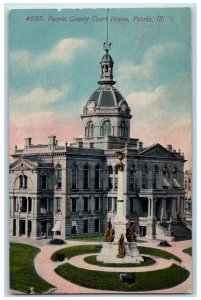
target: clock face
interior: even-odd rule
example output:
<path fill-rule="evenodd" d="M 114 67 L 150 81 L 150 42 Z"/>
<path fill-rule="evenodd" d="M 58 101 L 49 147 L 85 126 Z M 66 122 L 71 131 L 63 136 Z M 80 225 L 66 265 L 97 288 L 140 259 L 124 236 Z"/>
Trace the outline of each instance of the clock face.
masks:
<path fill-rule="evenodd" d="M 124 103 L 121 108 L 122 108 L 123 111 L 126 111 L 126 105 Z"/>

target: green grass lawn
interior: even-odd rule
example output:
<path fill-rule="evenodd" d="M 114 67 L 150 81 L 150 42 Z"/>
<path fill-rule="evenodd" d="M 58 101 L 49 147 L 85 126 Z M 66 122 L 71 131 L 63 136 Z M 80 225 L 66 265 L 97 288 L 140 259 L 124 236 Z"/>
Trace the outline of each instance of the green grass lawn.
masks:
<path fill-rule="evenodd" d="M 149 255 L 161 257 L 167 259 L 173 259 L 179 262 L 183 261 L 178 257 L 172 254 L 171 253 L 164 250 L 154 248 L 138 246 L 138 248 L 140 252 L 140 253 L 144 254 L 148 254 Z"/>
<path fill-rule="evenodd" d="M 19 291 L 26 292 L 30 287 L 34 287 L 34 292 L 43 292 L 48 290 L 53 286 L 48 283 L 38 276 L 35 270 L 33 262 L 34 258 L 40 250 L 37 248 L 28 245 L 15 243 L 11 243 L 10 246 L 10 288 Z"/>
<path fill-rule="evenodd" d="M 179 284 L 187 279 L 189 275 L 188 271 L 174 264 L 168 268 L 163 270 L 152 271 L 144 272 L 139 272 L 133 273 L 135 277 L 135 283 L 129 285 L 121 281 L 120 282 L 119 273 L 110 272 L 94 271 L 87 270 L 75 267 L 67 263 L 56 268 L 56 273 L 65 279 L 73 283 L 86 287 L 95 289 L 115 291 L 149 291 L 168 288 L 173 287 Z"/>
<path fill-rule="evenodd" d="M 188 248 L 187 248 L 183 250 L 183 252 L 191 256 L 192 256 L 192 247 Z"/>
<path fill-rule="evenodd" d="M 62 249 L 57 251 L 52 254 L 51 259 L 54 261 L 56 261 L 56 257 L 57 253 L 62 254 L 60 253 L 64 254 L 65 258 L 70 258 L 74 256 L 83 254 L 92 253 L 96 253 L 100 252 L 100 251 L 102 247 L 101 245 L 81 245 L 79 246 L 74 246 Z"/>
<path fill-rule="evenodd" d="M 139 264 L 135 263 L 127 263 L 123 264 L 107 263 L 100 262 L 96 260 L 96 255 L 92 255 L 94 256 L 88 256 L 84 258 L 84 261 L 90 264 L 99 266 L 108 267 L 140 267 L 152 265 L 155 263 L 155 260 L 152 259 L 148 257 L 144 257 L 144 261 L 143 262 Z"/>

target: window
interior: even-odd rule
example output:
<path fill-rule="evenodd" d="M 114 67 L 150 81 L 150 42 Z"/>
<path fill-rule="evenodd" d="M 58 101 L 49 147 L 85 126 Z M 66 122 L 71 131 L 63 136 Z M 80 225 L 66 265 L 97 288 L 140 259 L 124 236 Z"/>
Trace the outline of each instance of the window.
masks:
<path fill-rule="evenodd" d="M 128 129 L 126 125 L 126 123 L 124 120 L 121 124 L 120 129 L 120 137 L 127 137 L 128 135 Z"/>
<path fill-rule="evenodd" d="M 177 178 L 177 168 L 175 166 L 173 169 L 173 178 Z"/>
<path fill-rule="evenodd" d="M 185 189 L 187 189 L 187 180 L 185 180 Z"/>
<path fill-rule="evenodd" d="M 71 174 L 71 188 L 73 189 L 77 189 L 77 168 L 76 164 L 74 164 L 72 165 Z"/>
<path fill-rule="evenodd" d="M 27 198 L 25 197 L 21 197 L 20 202 L 21 206 L 20 204 L 20 211 L 23 212 L 27 212 Z"/>
<path fill-rule="evenodd" d="M 134 190 L 134 177 L 132 176 L 133 177 L 129 177 L 129 188 L 130 190 Z"/>
<path fill-rule="evenodd" d="M 45 174 L 43 175 L 42 176 L 42 189 L 47 189 L 47 175 Z"/>
<path fill-rule="evenodd" d="M 113 178 L 109 177 L 108 180 L 108 188 L 110 191 L 113 187 Z"/>
<path fill-rule="evenodd" d="M 61 188 L 62 186 L 62 172 L 61 165 L 57 165 L 56 169 L 57 183 L 57 188 Z"/>
<path fill-rule="evenodd" d="M 142 171 L 142 189 L 147 189 L 148 187 L 148 182 L 147 178 L 148 170 L 146 166 L 145 165 Z"/>
<path fill-rule="evenodd" d="M 108 172 L 110 175 L 113 174 L 113 167 L 111 166 L 108 167 Z"/>
<path fill-rule="evenodd" d="M 88 137 L 93 137 L 94 133 L 94 126 L 92 122 L 90 122 L 92 121 L 88 122 L 86 127 L 85 130 L 85 136 Z"/>
<path fill-rule="evenodd" d="M 118 189 L 118 178 L 115 178 L 115 182 L 114 187 L 116 189 Z"/>
<path fill-rule="evenodd" d="M 19 177 L 19 188 L 23 188 L 23 176 L 21 174 Z"/>
<path fill-rule="evenodd" d="M 95 197 L 95 211 L 99 211 L 100 207 L 99 206 L 99 197 Z"/>
<path fill-rule="evenodd" d="M 17 197 L 14 197 L 13 200 L 13 208 L 14 212 L 17 212 L 18 210 L 18 201 Z"/>
<path fill-rule="evenodd" d="M 108 197 L 108 212 L 111 212 L 112 210 L 112 197 Z"/>
<path fill-rule="evenodd" d="M 88 208 L 89 204 L 88 206 L 89 202 L 89 201 L 88 197 L 84 197 L 83 199 L 84 203 L 84 212 L 88 212 L 89 210 L 89 206 Z"/>
<path fill-rule="evenodd" d="M 88 220 L 83 220 L 83 233 L 88 233 Z"/>
<path fill-rule="evenodd" d="M 32 198 L 30 197 L 28 197 L 28 212 L 31 212 L 32 210 Z"/>
<path fill-rule="evenodd" d="M 167 173 L 167 168 L 166 165 L 163 169 L 163 175 L 166 176 L 168 172 Z"/>
<path fill-rule="evenodd" d="M 71 201 L 71 208 L 72 212 L 77 212 L 77 199 L 76 198 L 72 198 Z"/>
<path fill-rule="evenodd" d="M 99 232 L 100 230 L 100 220 L 99 219 L 95 219 L 95 226 L 94 224 L 95 228 L 95 232 Z"/>
<path fill-rule="evenodd" d="M 188 182 L 188 190 L 191 190 L 191 179 L 189 177 Z"/>
<path fill-rule="evenodd" d="M 89 187 L 89 166 L 87 165 L 85 165 L 83 171 L 83 176 L 84 174 L 83 179 L 83 187 L 84 189 L 88 189 Z"/>
<path fill-rule="evenodd" d="M 102 136 L 107 136 L 111 135 L 111 124 L 109 120 L 105 121 L 104 121 L 102 125 Z"/>
<path fill-rule="evenodd" d="M 16 236 L 16 219 L 13 219 L 13 236 Z"/>
<path fill-rule="evenodd" d="M 23 176 L 23 182 L 24 180 L 23 184 L 24 182 L 24 187 L 23 185 L 24 189 L 27 189 L 27 179 L 28 179 L 26 175 Z"/>
<path fill-rule="evenodd" d="M 59 197 L 57 198 L 56 199 L 56 212 L 61 212 L 61 205 L 62 199 L 63 198 Z"/>
<path fill-rule="evenodd" d="M 135 167 L 135 165 L 132 165 L 130 169 L 130 174 L 134 174 L 136 172 Z"/>
<path fill-rule="evenodd" d="M 157 181 L 158 167 L 156 166 L 154 166 L 153 171 L 153 178 L 152 185 L 153 189 L 156 189 L 157 187 Z"/>
<path fill-rule="evenodd" d="M 100 167 L 98 164 L 95 168 L 95 189 L 100 189 Z"/>

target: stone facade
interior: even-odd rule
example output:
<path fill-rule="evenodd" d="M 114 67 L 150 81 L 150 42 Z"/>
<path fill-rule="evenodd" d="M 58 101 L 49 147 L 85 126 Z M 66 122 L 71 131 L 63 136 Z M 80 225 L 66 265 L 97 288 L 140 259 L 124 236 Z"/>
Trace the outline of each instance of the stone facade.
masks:
<path fill-rule="evenodd" d="M 100 87 L 91 95 L 84 108 L 81 116 L 83 123 L 83 138 L 75 139 L 72 144 L 59 145 L 55 136 L 50 136 L 47 144 L 34 145 L 30 137 L 25 139 L 24 149 L 18 149 L 16 145 L 12 158 L 15 160 L 10 166 L 10 235 L 37 238 L 60 237 L 64 239 L 77 235 L 98 235 L 103 233 L 109 218 L 113 221 L 116 215 L 118 191 L 118 172 L 115 167 L 117 160 L 115 155 L 116 151 L 122 151 L 126 154 L 124 159 L 125 169 L 124 197 L 126 205 L 126 216 L 128 220 L 135 222 L 137 234 L 150 238 L 170 236 L 169 223 L 183 217 L 185 192 L 183 187 L 184 177 L 184 156 L 169 145 L 165 148 L 161 144 L 156 144 L 149 147 L 143 147 L 143 143 L 134 138 L 130 138 L 130 121 L 132 117 L 129 106 L 124 98 L 114 86 L 113 75 L 113 61 L 107 50 L 101 61 L 101 78 L 99 82 Z"/>

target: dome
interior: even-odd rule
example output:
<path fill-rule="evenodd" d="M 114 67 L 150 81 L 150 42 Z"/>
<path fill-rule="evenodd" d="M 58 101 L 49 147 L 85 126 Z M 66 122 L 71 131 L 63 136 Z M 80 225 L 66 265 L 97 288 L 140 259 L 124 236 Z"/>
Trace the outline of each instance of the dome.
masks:
<path fill-rule="evenodd" d="M 95 106 L 110 107 L 116 107 L 120 101 L 124 100 L 124 98 L 116 88 L 111 85 L 102 85 L 91 95 L 87 103 L 87 105 L 90 103 L 94 102 L 95 104 Z"/>
<path fill-rule="evenodd" d="M 112 58 L 108 52 L 106 52 L 102 58 L 101 61 L 101 63 L 106 62 L 114 63 Z"/>

